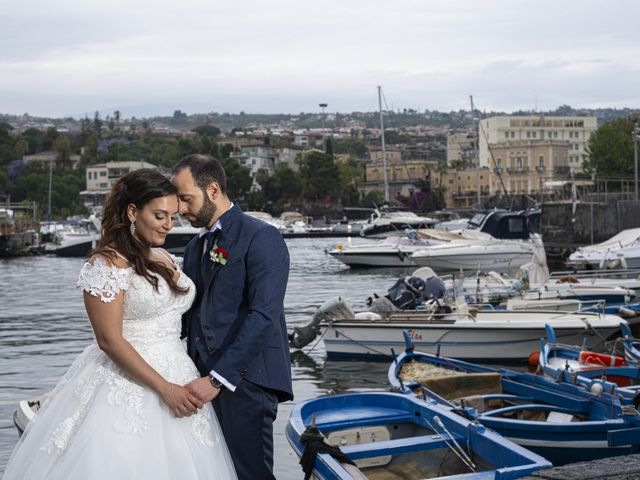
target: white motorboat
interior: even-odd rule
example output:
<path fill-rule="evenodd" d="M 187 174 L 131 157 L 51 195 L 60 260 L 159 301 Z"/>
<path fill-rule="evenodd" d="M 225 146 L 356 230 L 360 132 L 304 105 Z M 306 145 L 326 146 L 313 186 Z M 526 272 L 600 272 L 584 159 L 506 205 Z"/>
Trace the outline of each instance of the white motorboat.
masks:
<path fill-rule="evenodd" d="M 570 268 L 589 269 L 601 269 L 624 268 L 635 269 L 640 268 L 640 228 L 622 230 L 621 232 L 604 242 L 597 244 L 580 248 L 570 255 L 566 263 Z"/>
<path fill-rule="evenodd" d="M 608 305 L 627 304 L 637 296 L 640 281 L 636 278 L 619 278 L 620 272 L 612 272 L 606 277 L 595 272 L 588 274 L 573 272 L 565 272 L 559 275 L 549 273 L 543 244 L 538 235 L 533 235 L 533 260 L 521 266 L 514 279 L 491 271 L 487 273 L 479 272 L 473 276 L 464 278 L 463 286 L 467 302 L 476 303 L 497 303 L 510 298 L 518 297 L 526 301 L 576 300 L 582 302 L 603 302 Z"/>
<path fill-rule="evenodd" d="M 465 229 L 458 231 L 421 230 L 419 235 L 449 241 L 447 242 L 416 250 L 412 255 L 413 262 L 419 266 L 427 266 L 439 272 L 491 270 L 502 272 L 515 272 L 521 266 L 531 260 L 535 246 L 531 239 L 535 233 L 531 226 L 531 213 L 495 210 L 490 212 L 476 215 L 469 222 Z"/>
<path fill-rule="evenodd" d="M 412 253 L 422 248 L 437 244 L 442 242 L 435 240 L 423 240 L 411 234 L 403 237 L 392 236 L 374 244 L 370 244 L 346 246 L 340 244 L 335 248 L 327 251 L 327 253 L 343 263 L 352 267 L 412 267 L 417 265 L 412 258 Z"/>
<path fill-rule="evenodd" d="M 414 229 L 427 228 L 439 222 L 429 217 L 419 216 L 411 211 L 396 211 L 375 209 L 367 223 L 360 228 L 360 235 L 369 237 L 382 235 L 386 236 L 390 232 L 398 232 L 402 233 L 407 229 Z"/>
<path fill-rule="evenodd" d="M 86 219 L 82 219 L 75 222 L 63 224 L 63 229 L 53 229 L 53 241 L 49 243 L 45 246 L 45 252 L 65 257 L 82 257 L 87 256 L 90 251 L 96 248 L 101 236 L 101 221 L 94 214 Z"/>
<path fill-rule="evenodd" d="M 47 394 L 29 400 L 22 400 L 19 402 L 17 410 L 14 412 L 13 419 L 19 435 L 22 435 L 28 424 L 35 416 L 47 398 Z"/>
<path fill-rule="evenodd" d="M 194 227 L 185 219 L 181 215 L 177 215 L 174 221 L 174 225 L 167 235 L 163 247 L 165 249 L 169 252 L 175 255 L 183 255 L 185 247 L 190 240 L 200 232 L 200 228 Z"/>
<path fill-rule="evenodd" d="M 635 291 L 612 283 L 605 284 L 573 283 L 555 280 L 550 280 L 544 283 L 525 285 L 521 279 L 505 277 L 493 272 L 487 274 L 481 273 L 474 276 L 464 278 L 463 285 L 465 297 L 469 303 L 489 303 L 496 304 L 512 298 L 518 298 L 529 301 L 576 300 L 582 302 L 591 302 L 602 301 L 608 305 L 615 304 L 624 304 L 633 301 L 635 297 Z M 445 281 L 448 287 L 452 287 L 450 281 Z"/>
<path fill-rule="evenodd" d="M 448 313 L 427 310 L 408 312 L 395 312 L 384 314 L 369 312 L 362 312 L 355 314 L 347 302 L 338 298 L 327 301 L 321 306 L 307 326 L 295 329 L 290 335 L 290 345 L 297 349 L 313 341 L 319 332 L 322 336 L 328 358 L 345 358 L 388 359 L 392 348 L 399 353 L 404 347 L 402 330 L 408 331 L 417 348 L 428 353 L 437 353 L 454 358 L 487 362 L 524 361 L 533 351 L 538 351 L 540 339 L 545 335 L 545 324 L 552 325 L 564 343 L 583 344 L 590 350 L 599 350 L 607 339 L 619 332 L 620 316 L 580 312 L 476 311 L 463 305 L 456 311 Z"/>
<path fill-rule="evenodd" d="M 427 266 L 439 272 L 491 270 L 503 272 L 514 272 L 522 265 L 528 262 L 532 257 L 533 245 L 528 242 L 496 240 L 480 241 L 461 238 L 457 241 L 432 245 L 414 251 L 411 256 L 413 263 L 419 266 Z"/>
<path fill-rule="evenodd" d="M 376 244 L 337 248 L 327 252 L 344 263 L 351 266 L 397 267 L 428 266 L 440 272 L 447 272 L 463 270 L 472 271 L 483 270 L 514 271 L 531 259 L 534 247 L 531 241 L 528 216 L 522 212 L 493 211 L 476 217 L 476 221 L 463 231 L 456 232 L 428 229 L 420 229 L 416 239 L 389 240 Z"/>
<path fill-rule="evenodd" d="M 577 287 L 581 286 L 602 287 L 622 287 L 633 291 L 636 296 L 640 296 L 640 270 L 625 269 L 621 270 L 613 269 L 615 270 L 597 270 L 554 272 L 550 274 L 546 283 L 570 283 Z"/>
<path fill-rule="evenodd" d="M 282 232 L 286 230 L 286 226 L 285 222 L 278 218 L 274 218 L 270 213 L 259 211 L 247 211 L 243 213 L 260 220 L 273 226 Z"/>

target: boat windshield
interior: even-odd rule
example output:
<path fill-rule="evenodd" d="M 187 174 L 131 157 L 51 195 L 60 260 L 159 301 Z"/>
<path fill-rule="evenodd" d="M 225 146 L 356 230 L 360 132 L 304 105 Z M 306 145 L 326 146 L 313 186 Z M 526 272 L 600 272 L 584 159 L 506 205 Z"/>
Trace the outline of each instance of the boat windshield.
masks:
<path fill-rule="evenodd" d="M 415 238 L 395 236 L 390 236 L 381 241 L 381 244 L 385 245 L 394 246 L 400 246 L 421 245 L 425 246 L 430 245 L 430 242 L 419 238 Z"/>
<path fill-rule="evenodd" d="M 474 215 L 471 220 L 469 220 L 468 224 L 465 228 L 473 230 L 475 229 L 479 229 L 483 223 L 484 219 L 486 218 L 487 214 L 481 213 Z"/>

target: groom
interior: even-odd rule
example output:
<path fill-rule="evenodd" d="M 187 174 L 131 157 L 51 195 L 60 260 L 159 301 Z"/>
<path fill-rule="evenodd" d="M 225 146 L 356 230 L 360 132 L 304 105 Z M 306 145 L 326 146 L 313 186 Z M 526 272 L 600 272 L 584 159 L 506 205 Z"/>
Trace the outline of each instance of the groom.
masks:
<path fill-rule="evenodd" d="M 184 253 L 184 272 L 195 282 L 197 293 L 193 306 L 183 317 L 183 335 L 187 337 L 189 354 L 203 376 L 186 387 L 203 402 L 212 401 L 240 480 L 273 479 L 273 423 L 276 417 L 278 402 L 293 400 L 289 351 L 283 305 L 289 270 L 289 254 L 281 234 L 273 227 L 242 212 L 239 207 L 231 202 L 226 193 L 226 175 L 220 163 L 214 158 L 202 155 L 190 155 L 181 159 L 173 169 L 172 183 L 177 187 L 180 202 L 179 211 L 194 227 L 201 227 L 201 234 L 189 242 Z"/>

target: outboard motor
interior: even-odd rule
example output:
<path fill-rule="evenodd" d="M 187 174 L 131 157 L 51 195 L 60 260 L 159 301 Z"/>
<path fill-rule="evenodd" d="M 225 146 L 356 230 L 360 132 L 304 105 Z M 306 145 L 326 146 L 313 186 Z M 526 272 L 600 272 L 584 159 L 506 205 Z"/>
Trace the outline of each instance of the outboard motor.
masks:
<path fill-rule="evenodd" d="M 399 309 L 404 310 L 412 310 L 416 308 L 416 299 L 421 299 L 421 293 L 424 289 L 424 281 L 417 277 L 407 277 L 405 278 L 398 279 L 392 287 L 388 289 L 386 297 Z"/>
<path fill-rule="evenodd" d="M 289 343 L 292 348 L 301 349 L 313 341 L 320 332 L 320 323 L 324 321 L 335 320 L 344 320 L 353 319 L 355 315 L 349 304 L 341 299 L 341 297 L 336 297 L 324 302 L 318 309 L 308 324 L 302 327 L 294 327 L 292 333 L 288 334 L 289 339 Z"/>

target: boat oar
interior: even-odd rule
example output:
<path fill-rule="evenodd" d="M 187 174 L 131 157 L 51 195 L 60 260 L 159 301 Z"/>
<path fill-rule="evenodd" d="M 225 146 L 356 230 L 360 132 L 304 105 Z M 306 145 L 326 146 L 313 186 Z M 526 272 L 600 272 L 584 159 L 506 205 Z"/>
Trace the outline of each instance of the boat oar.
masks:
<path fill-rule="evenodd" d="M 477 467 L 470 458 L 464 450 L 455 439 L 438 416 L 434 416 L 433 419 L 436 424 L 440 427 L 449 438 L 451 445 L 448 441 L 441 433 L 441 437 L 449 447 L 472 472 L 477 471 Z"/>

